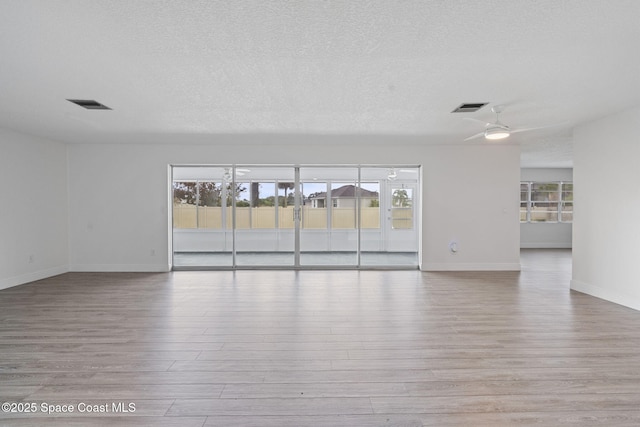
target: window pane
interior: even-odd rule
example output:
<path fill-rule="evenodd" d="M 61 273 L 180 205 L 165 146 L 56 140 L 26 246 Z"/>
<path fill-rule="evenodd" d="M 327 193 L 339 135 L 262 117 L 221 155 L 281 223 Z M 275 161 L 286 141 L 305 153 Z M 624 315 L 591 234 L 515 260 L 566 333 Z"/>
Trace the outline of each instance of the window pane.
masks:
<path fill-rule="evenodd" d="M 562 200 L 565 201 L 573 201 L 573 184 L 571 183 L 563 183 L 562 188 Z"/>
<path fill-rule="evenodd" d="M 391 211 L 392 229 L 411 229 L 413 226 L 413 210 L 412 189 L 399 189 L 392 189 L 391 196 Z"/>
<path fill-rule="evenodd" d="M 251 228 L 258 229 L 275 228 L 276 217 L 275 214 L 275 182 L 251 182 Z"/>
<path fill-rule="evenodd" d="M 356 187 L 354 183 L 344 182 L 333 182 L 331 186 L 332 226 L 333 229 L 355 229 L 356 223 Z"/>
<path fill-rule="evenodd" d="M 573 203 L 571 202 L 565 202 L 562 207 L 561 218 L 562 222 L 572 222 L 573 220 Z"/>
<path fill-rule="evenodd" d="M 237 183 L 235 191 L 236 203 L 236 229 L 247 229 L 251 228 L 250 208 L 251 204 L 251 191 L 250 193 L 251 183 Z"/>
<path fill-rule="evenodd" d="M 520 194 L 520 198 L 521 202 L 527 202 L 528 200 L 528 183 L 521 183 Z"/>
<path fill-rule="evenodd" d="M 232 200 L 227 197 L 227 183 L 224 176 L 231 168 L 222 166 L 174 166 L 172 170 L 173 208 L 173 218 L 174 226 L 172 233 L 173 265 L 177 267 L 209 267 L 224 266 L 228 267 L 232 265 L 232 240 L 230 222 L 231 215 L 226 219 L 228 226 L 224 223 L 226 211 L 226 202 Z"/>
<path fill-rule="evenodd" d="M 526 222 L 527 220 L 527 202 L 525 201 L 526 202 L 521 202 L 520 207 L 520 222 Z"/>
<path fill-rule="evenodd" d="M 198 183 L 198 228 L 217 229 L 222 229 L 222 215 L 221 198 L 222 188 L 221 184 L 217 184 L 214 182 L 202 181 Z"/>
<path fill-rule="evenodd" d="M 282 229 L 286 228 L 289 229 L 293 229 L 295 224 L 294 217 L 295 200 L 294 199 L 295 194 L 294 190 L 295 186 L 294 182 L 278 182 L 277 186 L 278 202 L 278 227 Z"/>
<path fill-rule="evenodd" d="M 362 182 L 359 189 L 361 213 L 360 214 L 360 228 L 365 229 L 380 229 L 380 182 Z"/>
<path fill-rule="evenodd" d="M 536 202 L 532 203 L 531 210 L 531 222 L 557 222 L 558 218 L 558 202 Z"/>
<path fill-rule="evenodd" d="M 573 192 L 567 192 L 563 191 L 562 200 L 567 201 L 573 201 Z"/>
<path fill-rule="evenodd" d="M 548 182 L 550 183 L 534 182 L 536 183 L 532 183 L 532 191 L 556 191 L 556 193 L 559 189 L 559 183 Z"/>
<path fill-rule="evenodd" d="M 327 186 L 326 182 L 302 182 L 302 199 L 303 204 L 302 211 L 302 229 L 327 229 L 327 210 L 326 206 L 327 202 Z"/>
<path fill-rule="evenodd" d="M 173 201 L 174 207 L 173 214 L 174 228 L 191 229 L 197 228 L 197 213 L 196 209 L 197 199 L 197 182 L 179 181 L 173 182 Z"/>
<path fill-rule="evenodd" d="M 531 190 L 531 201 L 559 201 L 559 183 L 532 183 Z"/>

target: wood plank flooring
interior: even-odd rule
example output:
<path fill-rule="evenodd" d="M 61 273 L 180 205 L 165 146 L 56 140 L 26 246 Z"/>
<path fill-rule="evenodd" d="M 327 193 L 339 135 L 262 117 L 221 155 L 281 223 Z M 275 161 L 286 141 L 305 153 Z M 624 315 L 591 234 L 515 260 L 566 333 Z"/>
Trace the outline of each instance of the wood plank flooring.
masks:
<path fill-rule="evenodd" d="M 565 425 L 640 426 L 640 312 L 569 290 L 571 255 L 567 250 L 523 250 L 521 272 L 315 271 L 178 272 L 158 274 L 110 273 L 71 273 L 0 291 L 0 402 L 37 403 L 37 413 L 0 413 L 0 426 L 311 426 L 554 426 Z M 42 413 L 42 405 L 74 405 L 74 413 Z M 86 404 L 107 407 L 109 412 L 79 412 Z M 135 404 L 135 412 L 116 412 L 117 404 Z"/>

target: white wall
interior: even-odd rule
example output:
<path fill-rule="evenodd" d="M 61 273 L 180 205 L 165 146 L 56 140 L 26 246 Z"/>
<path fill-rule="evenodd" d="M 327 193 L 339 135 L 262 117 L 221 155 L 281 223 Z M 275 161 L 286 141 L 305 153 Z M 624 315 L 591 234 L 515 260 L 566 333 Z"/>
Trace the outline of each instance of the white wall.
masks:
<path fill-rule="evenodd" d="M 574 132 L 574 190 L 575 209 L 573 243 L 573 272 L 572 289 L 640 310 L 640 270 L 638 264 L 640 257 L 640 148 L 640 107 L 576 128 Z"/>
<path fill-rule="evenodd" d="M 400 164 L 423 165 L 422 268 L 432 270 L 519 270 L 519 146 L 505 144 L 491 145 L 481 143 L 463 146 L 427 145 L 419 137 L 278 136 L 274 135 L 256 136 L 218 136 L 204 144 L 109 145 L 87 144 L 69 146 L 70 218 L 70 269 L 76 271 L 163 271 L 169 269 L 168 184 L 168 164 Z M 449 254 L 449 241 L 457 239 L 460 249 L 456 255 Z"/>
<path fill-rule="evenodd" d="M 423 179 L 422 268 L 426 270 L 519 270 L 519 161 L 519 146 L 478 144 L 464 147 L 427 147 L 421 155 L 414 153 L 424 166 Z M 449 250 L 449 246 L 454 240 L 457 244 L 458 251 L 453 255 Z"/>
<path fill-rule="evenodd" d="M 573 228 L 571 223 L 520 223 L 520 240 L 521 248 L 572 248 L 572 230 Z M 523 168 L 521 171 L 521 181 L 534 181 L 543 182 L 566 181 L 573 182 L 573 170 L 570 168 Z"/>
<path fill-rule="evenodd" d="M 66 272 L 68 264 L 67 165 L 65 145 L 1 129 L 0 131 L 0 211 L 0 289 L 36 280 Z"/>

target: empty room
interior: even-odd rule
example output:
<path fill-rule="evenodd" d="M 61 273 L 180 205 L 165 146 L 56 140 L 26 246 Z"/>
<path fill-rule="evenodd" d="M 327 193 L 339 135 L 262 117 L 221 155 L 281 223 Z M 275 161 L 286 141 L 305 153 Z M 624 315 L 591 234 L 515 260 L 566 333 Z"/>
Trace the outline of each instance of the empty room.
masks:
<path fill-rule="evenodd" d="M 141 426 L 202 427 L 225 426 L 640 426 L 640 202 L 640 25 L 640 2 L 633 0 L 427 0 L 187 0 L 0 0 L 0 426 Z"/>

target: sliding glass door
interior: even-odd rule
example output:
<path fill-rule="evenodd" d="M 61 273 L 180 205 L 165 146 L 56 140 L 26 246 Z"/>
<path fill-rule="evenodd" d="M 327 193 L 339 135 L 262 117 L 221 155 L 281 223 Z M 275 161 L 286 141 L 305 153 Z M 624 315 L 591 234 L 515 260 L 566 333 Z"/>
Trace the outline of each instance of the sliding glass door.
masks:
<path fill-rule="evenodd" d="M 295 169 L 291 167 L 238 166 L 235 170 L 235 185 L 237 189 L 235 201 L 235 260 L 237 266 L 257 266 L 291 267 L 295 266 Z"/>
<path fill-rule="evenodd" d="M 231 200 L 233 192 L 229 174 L 230 168 L 216 167 L 174 167 L 172 184 L 173 230 L 173 265 L 179 267 L 233 267 L 233 245 Z"/>
<path fill-rule="evenodd" d="M 174 268 L 375 268 L 416 268 L 418 264 L 418 224 L 416 210 L 419 205 L 419 167 L 359 166 L 303 166 L 223 165 L 219 166 L 174 166 L 172 182 Z"/>
<path fill-rule="evenodd" d="M 353 267 L 358 265 L 357 195 L 358 169 L 353 167 L 301 167 L 300 172 L 300 186 L 302 199 L 300 239 L 300 265 L 305 266 L 349 266 Z"/>

